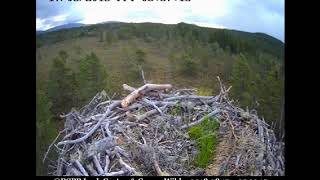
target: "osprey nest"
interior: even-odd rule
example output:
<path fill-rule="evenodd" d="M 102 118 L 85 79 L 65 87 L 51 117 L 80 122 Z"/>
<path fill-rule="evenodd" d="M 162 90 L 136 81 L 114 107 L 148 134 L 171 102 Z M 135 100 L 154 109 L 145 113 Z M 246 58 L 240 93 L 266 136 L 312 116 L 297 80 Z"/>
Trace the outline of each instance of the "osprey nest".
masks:
<path fill-rule="evenodd" d="M 65 121 L 64 128 L 49 147 L 43 159 L 45 161 L 50 150 L 54 149 L 58 154 L 57 159 L 49 162 L 49 175 L 60 176 L 191 176 L 207 175 L 248 176 L 280 176 L 284 175 L 284 143 L 277 141 L 274 132 L 266 122 L 258 116 L 254 110 L 248 111 L 235 106 L 228 97 L 228 92 L 231 88 L 226 89 L 218 77 L 220 85 L 220 93 L 215 96 L 201 96 L 195 95 L 195 89 L 180 89 L 174 90 L 171 84 L 146 84 L 139 88 L 135 88 L 124 84 L 123 88 L 130 94 L 122 100 L 110 100 L 105 91 L 97 94 L 90 103 L 78 111 L 73 109 L 67 114 L 61 116 Z M 209 117 L 215 117 L 209 119 L 216 121 L 220 124 L 217 133 L 218 141 L 210 164 L 205 168 L 200 168 L 193 165 L 193 161 L 198 152 L 197 143 L 188 136 L 188 128 L 197 125 Z M 173 114 L 172 110 L 177 107 L 178 103 L 181 114 Z"/>

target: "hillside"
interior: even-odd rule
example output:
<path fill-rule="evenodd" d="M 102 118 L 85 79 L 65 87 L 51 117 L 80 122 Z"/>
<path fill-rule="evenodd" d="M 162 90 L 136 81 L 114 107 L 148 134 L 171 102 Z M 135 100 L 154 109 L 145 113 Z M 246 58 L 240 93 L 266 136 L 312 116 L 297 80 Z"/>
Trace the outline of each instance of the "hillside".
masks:
<path fill-rule="evenodd" d="M 114 75 L 119 72 L 120 59 L 127 53 L 128 55 L 138 49 L 145 51 L 146 55 L 146 65 L 149 65 L 151 71 L 146 70 L 146 74 L 152 71 L 151 79 L 155 81 L 169 80 L 174 78 L 166 71 L 170 71 L 168 67 L 173 58 L 177 58 L 188 51 L 198 60 L 210 61 L 209 64 L 213 69 L 221 65 L 232 64 L 238 53 L 246 53 L 255 56 L 263 54 L 270 54 L 280 61 L 283 59 L 284 45 L 281 41 L 264 34 L 256 33 L 249 33 L 231 30 L 224 30 L 200 27 L 183 23 L 176 25 L 169 25 L 149 23 L 134 24 L 122 23 L 107 23 L 105 24 L 93 25 L 85 27 L 66 29 L 37 35 L 37 60 L 44 59 L 39 65 L 39 69 L 45 74 L 51 60 L 62 50 L 66 51 L 70 56 L 68 63 L 73 64 L 75 63 L 74 59 L 82 56 L 90 52 L 94 52 Z M 221 67 L 214 74 L 229 74 L 230 67 Z M 190 48 L 194 52 L 190 52 Z"/>
<path fill-rule="evenodd" d="M 233 52 L 239 52 L 244 50 L 249 51 L 247 50 L 267 52 L 282 58 L 284 50 L 284 44 L 279 40 L 263 33 L 250 33 L 241 31 L 221 29 L 207 28 L 184 23 L 180 23 L 177 25 L 170 25 L 155 23 L 127 23 L 115 22 L 113 23 L 97 24 L 84 27 L 80 27 L 84 24 L 68 24 L 56 27 L 46 31 L 51 33 L 42 34 L 37 37 L 37 45 L 40 46 L 70 39 L 95 36 L 97 38 L 102 31 L 108 31 L 108 35 L 111 34 L 119 37 L 119 39 L 123 39 L 141 38 L 148 41 L 149 40 L 160 38 L 171 39 L 176 39 L 176 37 L 172 38 L 173 36 L 177 36 L 202 42 L 202 43 L 207 42 L 217 41 L 222 47 L 229 46 Z M 66 29 L 64 28 L 79 27 L 79 28 Z M 50 31 L 60 30 L 64 30 L 57 32 L 52 32 Z"/>
<path fill-rule="evenodd" d="M 96 93 L 105 90 L 109 98 L 116 99 L 122 98 L 127 95 L 120 85 L 127 83 L 135 87 L 142 86 L 141 71 L 142 69 L 149 82 L 160 84 L 166 83 L 173 84 L 177 88 L 196 88 L 198 95 L 209 96 L 220 93 L 220 86 L 215 79 L 218 75 L 228 86 L 232 85 L 230 96 L 233 100 L 234 104 L 244 109 L 256 110 L 259 116 L 267 122 L 275 132 L 276 136 L 281 139 L 284 134 L 283 108 L 284 60 L 284 43 L 268 35 L 261 33 L 251 33 L 233 30 L 208 28 L 182 23 L 175 25 L 169 25 L 154 23 L 134 23 L 108 22 L 110 23 L 92 25 L 37 34 L 37 50 L 36 54 L 37 74 L 37 96 L 39 100 L 37 104 L 37 127 L 39 131 L 39 152 L 44 152 L 57 133 L 64 126 L 59 115 L 69 112 L 72 108 L 81 109 L 87 104 Z M 44 126 L 51 126 L 57 132 L 44 132 L 40 130 Z"/>

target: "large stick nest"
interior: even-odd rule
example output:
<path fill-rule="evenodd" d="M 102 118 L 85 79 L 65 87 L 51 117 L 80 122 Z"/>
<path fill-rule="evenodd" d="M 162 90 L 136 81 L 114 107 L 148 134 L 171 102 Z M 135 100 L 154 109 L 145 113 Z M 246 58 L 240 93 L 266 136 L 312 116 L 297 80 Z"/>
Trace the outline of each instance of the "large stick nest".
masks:
<path fill-rule="evenodd" d="M 140 87 L 136 89 L 124 84 L 125 89 L 136 95 L 130 102 L 126 102 L 127 107 L 123 107 L 120 100 L 110 100 L 104 91 L 97 94 L 88 105 L 78 111 L 74 109 L 61 117 L 65 119 L 65 129 L 61 131 L 46 153 L 44 159 L 45 160 L 50 149 L 55 149 L 59 154 L 58 158 L 50 163 L 50 175 L 97 176 L 146 175 L 180 175 L 184 176 L 201 175 L 284 175 L 284 157 L 283 152 L 284 144 L 276 140 L 274 133 L 266 122 L 258 117 L 257 113 L 253 111 L 249 112 L 233 105 L 227 95 L 230 88 L 226 89 L 218 78 L 221 88 L 220 94 L 216 96 L 196 96 L 193 89 L 164 90 Z M 207 116 L 214 116 L 221 123 L 218 131 L 219 142 L 217 146 L 214 159 L 207 169 L 195 168 L 193 161 L 198 152 L 195 141 L 191 140 L 188 135 L 188 128 L 201 122 Z M 181 114 L 173 115 L 172 111 L 178 103 L 181 108 Z M 168 88 L 168 84 L 163 87 Z M 137 92 L 133 91 L 144 90 Z"/>

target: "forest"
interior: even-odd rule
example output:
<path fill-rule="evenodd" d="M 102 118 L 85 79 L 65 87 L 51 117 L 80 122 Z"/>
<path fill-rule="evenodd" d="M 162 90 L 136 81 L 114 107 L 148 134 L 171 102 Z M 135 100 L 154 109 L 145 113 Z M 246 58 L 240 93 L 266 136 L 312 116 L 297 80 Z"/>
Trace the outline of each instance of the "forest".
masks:
<path fill-rule="evenodd" d="M 145 72 L 146 79 L 153 83 L 169 83 L 180 88 L 197 88 L 197 94 L 207 96 L 219 93 L 219 85 L 216 79 L 218 75 L 227 85 L 231 85 L 230 95 L 235 104 L 245 109 L 255 110 L 265 121 L 269 123 L 279 139 L 284 138 L 284 69 L 284 43 L 268 35 L 261 33 L 251 33 L 233 30 L 223 29 L 206 28 L 184 23 L 169 25 L 153 23 L 105 23 L 38 34 L 36 40 L 36 63 L 37 67 L 36 78 L 36 107 L 37 175 L 46 174 L 46 166 L 42 165 L 43 157 L 48 147 L 64 125 L 60 116 L 68 112 L 72 109 L 82 109 L 99 92 L 105 90 L 110 100 L 125 96 L 121 85 L 127 83 L 135 87 L 142 86 L 141 69 Z M 55 157 L 54 152 L 50 156 Z"/>

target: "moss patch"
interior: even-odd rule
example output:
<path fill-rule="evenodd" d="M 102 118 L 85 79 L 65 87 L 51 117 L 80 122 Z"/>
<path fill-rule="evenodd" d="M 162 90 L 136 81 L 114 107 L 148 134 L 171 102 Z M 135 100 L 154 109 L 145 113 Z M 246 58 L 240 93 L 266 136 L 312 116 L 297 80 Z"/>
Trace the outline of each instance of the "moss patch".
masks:
<path fill-rule="evenodd" d="M 199 167 L 205 168 L 213 158 L 216 145 L 217 145 L 217 138 L 216 131 L 219 127 L 219 123 L 213 118 L 206 118 L 203 122 L 198 125 L 191 127 L 190 127 L 188 132 L 191 139 L 195 140 L 197 143 L 198 153 L 194 161 L 195 165 Z"/>
<path fill-rule="evenodd" d="M 182 109 L 180 108 L 182 108 L 180 103 L 177 103 L 173 108 L 171 112 L 172 115 L 176 116 L 180 116 L 182 112 Z"/>
<path fill-rule="evenodd" d="M 212 94 L 213 94 L 211 89 L 202 87 L 200 87 L 197 91 L 197 95 L 204 96 L 212 96 Z"/>

